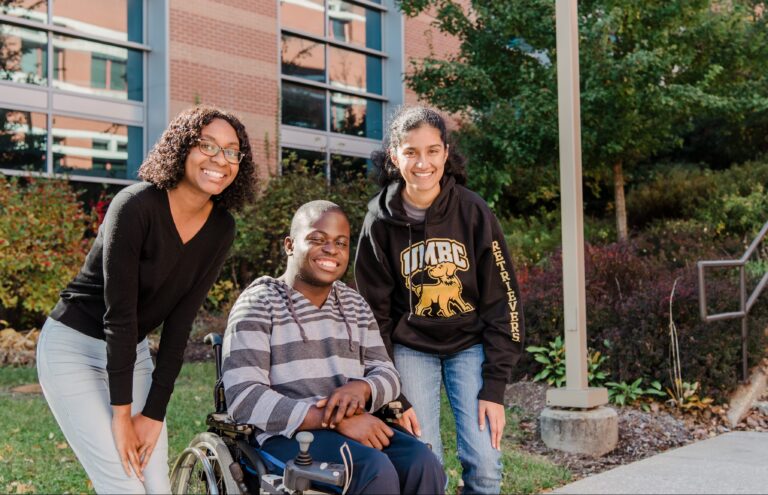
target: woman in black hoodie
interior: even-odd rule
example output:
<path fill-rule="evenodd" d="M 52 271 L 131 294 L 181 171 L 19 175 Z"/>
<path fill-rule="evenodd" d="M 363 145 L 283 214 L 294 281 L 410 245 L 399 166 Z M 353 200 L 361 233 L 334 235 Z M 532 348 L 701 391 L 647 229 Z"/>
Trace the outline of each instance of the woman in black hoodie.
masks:
<path fill-rule="evenodd" d="M 500 443 L 505 422 L 503 399 L 505 387 L 523 348 L 524 327 L 518 287 L 500 224 L 484 201 L 465 187 L 466 175 L 463 158 L 449 145 L 445 120 L 433 109 L 415 106 L 401 108 L 391 121 L 383 148 L 372 156 L 381 190 L 369 203 L 355 263 L 356 286 L 372 308 L 387 348 L 401 374 L 406 412 L 400 424 L 430 445 L 442 461 L 442 444 L 440 438 L 440 388 L 444 385 L 456 420 L 458 455 L 463 466 L 464 493 L 500 493 L 501 463 Z"/>

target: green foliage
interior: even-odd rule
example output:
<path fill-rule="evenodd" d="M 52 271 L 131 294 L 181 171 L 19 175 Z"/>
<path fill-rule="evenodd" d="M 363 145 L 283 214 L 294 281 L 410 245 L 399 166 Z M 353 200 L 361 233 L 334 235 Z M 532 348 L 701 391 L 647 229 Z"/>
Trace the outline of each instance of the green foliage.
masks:
<path fill-rule="evenodd" d="M 683 219 L 696 222 L 706 233 L 710 240 L 713 234 L 721 238 L 730 236 L 753 237 L 768 219 L 766 215 L 768 208 L 768 159 L 738 165 L 722 171 L 678 166 L 653 174 L 648 183 L 630 192 L 627 203 L 636 226 L 643 227 L 663 219 Z"/>
<path fill-rule="evenodd" d="M 224 276 L 234 278 L 236 285 L 242 288 L 258 276 L 265 275 L 279 276 L 285 268 L 285 255 L 282 242 L 289 233 L 291 220 L 298 207 L 307 202 L 319 199 L 327 199 L 341 206 L 349 217 L 352 235 L 359 233 L 369 200 L 375 192 L 374 186 L 364 177 L 358 177 L 345 182 L 329 186 L 324 176 L 311 174 L 305 166 L 293 164 L 292 171 L 288 174 L 270 179 L 268 183 L 257 199 L 236 216 L 238 234 L 231 251 L 228 263 L 230 269 L 225 272 Z M 357 242 L 352 242 L 351 260 L 353 260 Z"/>
<path fill-rule="evenodd" d="M 701 411 L 710 408 L 715 399 L 709 397 L 701 397 L 700 384 L 698 381 L 693 383 L 680 380 L 676 380 L 673 388 L 667 388 L 667 393 L 669 396 L 671 405 L 683 411 L 691 412 L 696 411 Z"/>
<path fill-rule="evenodd" d="M 545 347 L 537 346 L 530 346 L 526 348 L 526 351 L 532 354 L 535 361 L 543 365 L 543 369 L 533 377 L 533 381 L 540 381 L 545 380 L 550 386 L 561 387 L 566 383 L 565 349 L 563 340 L 559 335 Z"/>
<path fill-rule="evenodd" d="M 224 278 L 217 281 L 211 288 L 208 293 L 203 307 L 208 311 L 215 314 L 227 314 L 231 308 L 240 292 L 232 280 Z"/>
<path fill-rule="evenodd" d="M 710 0 L 677 0 L 665 2 L 638 2 L 630 0 L 596 0 L 579 2 L 581 102 L 584 174 L 588 185 L 598 188 L 610 181 L 614 165 L 628 170 L 624 173 L 630 181 L 634 168 L 662 152 L 682 145 L 697 117 L 724 118 L 741 126 L 748 116 L 768 110 L 768 28 L 764 19 L 753 15 L 754 4 L 746 0 L 729 2 L 729 7 L 714 8 Z M 555 26 L 555 3 L 549 0 L 518 0 L 511 2 L 492 0 L 400 0 L 401 9 L 411 17 L 431 8 L 437 28 L 460 39 L 460 51 L 446 58 L 430 57 L 413 62 L 406 77 L 407 84 L 423 99 L 440 108 L 462 115 L 463 124 L 458 136 L 459 147 L 468 155 L 470 185 L 495 206 L 502 217 L 515 211 L 535 211 L 540 204 L 549 204 L 558 197 L 558 146 Z"/>
<path fill-rule="evenodd" d="M 553 252 L 561 246 L 561 214 L 559 208 L 549 211 L 541 207 L 537 215 L 501 218 L 500 222 L 513 260 L 518 267 L 525 265 L 535 265 L 542 262 Z M 614 223 L 592 217 L 584 217 L 584 237 L 587 242 L 598 243 L 604 243 L 615 236 Z"/>
<path fill-rule="evenodd" d="M 666 393 L 662 389 L 661 383 L 657 380 L 653 381 L 647 389 L 642 387 L 643 378 L 639 378 L 631 382 L 610 382 L 604 383 L 608 390 L 609 398 L 610 402 L 617 405 L 622 406 L 635 404 L 642 400 L 657 397 L 665 397 Z M 642 406 L 644 410 L 648 411 L 648 406 L 646 402 Z"/>
<path fill-rule="evenodd" d="M 545 347 L 533 346 L 526 347 L 526 351 L 532 354 L 535 361 L 544 366 L 534 377 L 532 381 L 546 381 L 550 386 L 561 387 L 565 385 L 566 377 L 565 348 L 562 336 L 558 336 Z M 588 382 L 590 386 L 598 386 L 602 385 L 610 373 L 602 368 L 608 358 L 600 352 L 590 349 L 587 356 L 588 372 Z"/>
<path fill-rule="evenodd" d="M 50 180 L 10 178 L 0 175 L 0 310 L 15 328 L 37 323 L 53 308 L 65 283 L 74 277 L 82 263 L 90 243 L 84 236 L 94 219 L 84 212 L 81 204 L 67 182 L 56 180 Z"/>

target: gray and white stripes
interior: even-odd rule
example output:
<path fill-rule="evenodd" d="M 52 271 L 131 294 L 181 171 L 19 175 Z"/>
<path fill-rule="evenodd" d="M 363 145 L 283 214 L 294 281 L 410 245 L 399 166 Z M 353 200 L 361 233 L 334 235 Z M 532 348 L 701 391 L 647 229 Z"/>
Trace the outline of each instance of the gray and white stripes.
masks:
<path fill-rule="evenodd" d="M 260 277 L 240 295 L 230 314 L 223 346 L 223 378 L 229 414 L 238 422 L 251 424 L 263 431 L 256 439 L 261 443 L 275 434 L 291 437 L 303 421 L 311 405 L 351 379 L 361 379 L 369 383 L 372 391 L 370 412 L 374 411 L 396 398 L 400 392 L 399 376 L 388 356 L 370 308 L 359 294 L 340 282 L 336 282 L 325 304 L 319 310 L 301 294 L 282 282 L 271 277 Z"/>

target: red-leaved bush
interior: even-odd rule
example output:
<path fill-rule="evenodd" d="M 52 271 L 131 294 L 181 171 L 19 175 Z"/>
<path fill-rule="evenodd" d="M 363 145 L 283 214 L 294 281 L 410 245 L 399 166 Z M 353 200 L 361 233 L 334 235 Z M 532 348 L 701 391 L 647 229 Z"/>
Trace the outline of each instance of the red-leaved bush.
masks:
<path fill-rule="evenodd" d="M 701 381 L 702 393 L 721 399 L 741 378 L 740 320 L 705 323 L 700 318 L 697 275 L 695 265 L 696 258 L 681 266 L 679 260 L 671 261 L 667 252 L 662 256 L 644 254 L 649 250 L 630 243 L 586 247 L 585 264 L 588 346 L 607 354 L 611 381 L 627 381 L 642 377 L 659 380 L 668 385 L 670 365 L 670 297 L 674 285 L 672 317 L 677 328 L 684 382 Z M 527 329 L 526 345 L 544 345 L 563 333 L 562 256 L 558 251 L 544 265 L 521 271 L 520 275 Z M 713 273 L 708 282 L 710 312 L 733 311 L 739 309 L 736 273 Z M 768 320 L 767 304 L 756 304 L 749 318 L 750 356 L 754 364 L 761 356 L 767 340 L 764 334 Z M 540 367 L 527 354 L 518 365 L 518 376 L 533 375 Z M 698 249 L 697 256 L 707 258 L 706 250 Z"/>

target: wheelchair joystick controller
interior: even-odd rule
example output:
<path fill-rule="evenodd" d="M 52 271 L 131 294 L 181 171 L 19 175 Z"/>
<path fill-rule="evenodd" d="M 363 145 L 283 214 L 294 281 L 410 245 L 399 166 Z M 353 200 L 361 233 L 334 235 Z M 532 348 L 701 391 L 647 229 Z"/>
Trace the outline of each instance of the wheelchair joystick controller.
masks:
<path fill-rule="evenodd" d="M 296 434 L 296 439 L 299 444 L 299 453 L 294 460 L 294 463 L 299 466 L 308 466 L 312 464 L 312 458 L 308 451 L 311 443 L 314 439 L 314 435 L 311 432 L 303 431 Z"/>
<path fill-rule="evenodd" d="M 310 445 L 314 439 L 314 435 L 306 431 L 296 433 L 295 438 L 299 445 L 299 453 L 295 458 L 287 462 L 283 474 L 283 484 L 291 493 L 309 491 L 312 481 L 339 487 L 343 487 L 346 478 L 345 473 L 346 471 L 344 465 L 313 461 L 309 451 Z"/>

